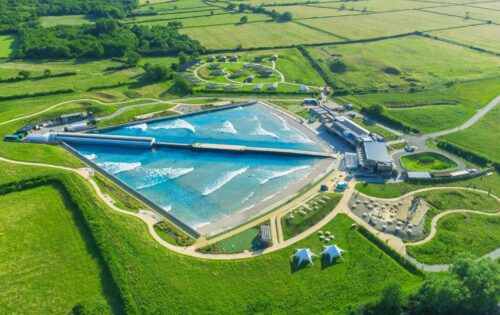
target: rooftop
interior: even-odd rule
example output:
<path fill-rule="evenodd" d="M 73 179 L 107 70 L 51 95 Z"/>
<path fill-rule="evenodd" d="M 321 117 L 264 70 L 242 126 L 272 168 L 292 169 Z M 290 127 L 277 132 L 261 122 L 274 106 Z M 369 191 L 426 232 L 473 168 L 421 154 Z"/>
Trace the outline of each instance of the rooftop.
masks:
<path fill-rule="evenodd" d="M 363 144 L 365 155 L 367 160 L 369 160 L 386 163 L 390 163 L 391 159 L 389 155 L 385 144 L 381 142 L 363 142 Z"/>

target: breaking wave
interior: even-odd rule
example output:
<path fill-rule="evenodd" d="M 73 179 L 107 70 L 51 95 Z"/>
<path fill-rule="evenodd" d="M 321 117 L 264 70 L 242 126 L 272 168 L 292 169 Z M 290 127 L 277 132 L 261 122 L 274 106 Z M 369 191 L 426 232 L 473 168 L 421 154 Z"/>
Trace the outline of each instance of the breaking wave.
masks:
<path fill-rule="evenodd" d="M 146 123 L 142 123 L 140 124 L 132 125 L 125 128 L 130 129 L 140 129 L 142 131 L 146 131 L 148 129 L 148 125 Z"/>
<path fill-rule="evenodd" d="M 207 225 L 211 224 L 211 222 L 203 222 L 196 224 L 191 227 L 196 230 Z"/>
<path fill-rule="evenodd" d="M 170 212 L 172 208 L 172 206 L 170 205 L 165 205 L 167 206 L 162 206 L 163 210 L 167 211 L 165 212 Z"/>
<path fill-rule="evenodd" d="M 221 188 L 229 182 L 234 178 L 240 175 L 245 173 L 249 168 L 250 167 L 246 167 L 240 169 L 223 174 L 223 175 L 215 180 L 215 182 L 211 184 L 207 187 L 203 189 L 202 193 L 203 197 L 211 194 Z"/>
<path fill-rule="evenodd" d="M 230 121 L 224 121 L 224 122 L 221 128 L 216 129 L 216 130 L 221 132 L 233 134 L 237 134 L 237 131 L 234 126 Z"/>
<path fill-rule="evenodd" d="M 251 193 L 244 198 L 243 198 L 241 202 L 242 204 L 244 203 L 254 196 L 254 194 L 256 193 L 252 192 Z"/>
<path fill-rule="evenodd" d="M 149 127 L 154 130 L 159 129 L 185 129 L 190 131 L 194 134 L 196 132 L 195 127 L 188 122 L 182 119 L 177 119 L 173 120 L 170 120 L 154 126 Z"/>
<path fill-rule="evenodd" d="M 145 183 L 137 186 L 137 189 L 143 189 L 157 185 L 162 183 L 170 179 L 174 179 L 192 172 L 195 169 L 191 167 L 192 168 L 168 168 L 150 169 L 146 169 L 146 168 L 142 170 L 143 174 L 143 178 L 145 179 Z"/>
<path fill-rule="evenodd" d="M 125 163 L 127 162 L 104 162 L 96 164 L 101 167 L 111 174 L 115 175 L 116 174 L 129 171 L 137 168 L 141 166 L 141 163 L 139 162 Z"/>
<path fill-rule="evenodd" d="M 267 170 L 263 171 L 264 175 L 259 181 L 260 184 L 264 184 L 268 182 L 273 179 L 289 175 L 296 172 L 301 170 L 310 168 L 310 166 L 306 165 L 302 165 L 304 166 L 299 166 L 291 168 L 287 170 L 279 171 L 269 171 Z"/>
<path fill-rule="evenodd" d="M 285 120 L 287 119 L 285 119 L 279 115 L 275 113 L 271 112 L 272 116 L 273 115 L 281 121 L 282 125 L 282 129 L 285 130 L 290 130 L 290 128 L 287 121 Z"/>
<path fill-rule="evenodd" d="M 93 160 L 97 158 L 97 155 L 93 153 L 88 155 L 83 155 L 86 159 L 91 160 Z"/>
<path fill-rule="evenodd" d="M 252 135 L 265 136 L 269 136 L 275 138 L 279 138 L 276 134 L 263 128 L 260 121 L 255 117 L 254 118 L 255 122 L 256 120 L 257 127 L 255 130 L 252 134 Z"/>

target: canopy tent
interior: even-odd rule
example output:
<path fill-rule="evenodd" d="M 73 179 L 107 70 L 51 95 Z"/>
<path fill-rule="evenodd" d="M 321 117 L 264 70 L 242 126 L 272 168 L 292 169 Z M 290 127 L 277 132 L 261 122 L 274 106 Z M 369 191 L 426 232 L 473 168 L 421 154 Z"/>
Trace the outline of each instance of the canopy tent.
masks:
<path fill-rule="evenodd" d="M 325 248 L 321 254 L 322 255 L 328 255 L 330 258 L 330 263 L 332 262 L 335 257 L 339 257 L 342 258 L 342 257 L 341 253 L 345 252 L 345 251 L 336 245 L 332 245 L 328 246 L 324 246 L 324 248 Z"/>
<path fill-rule="evenodd" d="M 309 248 L 304 248 L 300 249 L 297 249 L 296 253 L 292 256 L 298 258 L 298 265 L 299 265 L 305 260 L 309 262 L 310 264 L 314 265 L 312 261 L 312 257 L 317 255 L 311 252 Z"/>

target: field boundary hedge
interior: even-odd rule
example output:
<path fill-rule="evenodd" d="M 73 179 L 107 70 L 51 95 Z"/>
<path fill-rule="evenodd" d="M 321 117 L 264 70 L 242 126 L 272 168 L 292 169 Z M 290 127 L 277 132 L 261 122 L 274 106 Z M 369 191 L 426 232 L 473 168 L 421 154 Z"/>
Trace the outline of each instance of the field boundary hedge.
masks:
<path fill-rule="evenodd" d="M 480 166 L 485 167 L 491 165 L 498 171 L 500 171 L 500 163 L 499 163 L 474 152 L 467 150 L 456 145 L 448 141 L 444 140 L 438 140 L 437 147 L 445 151 L 449 152 L 463 158 L 464 159 Z"/>
<path fill-rule="evenodd" d="M 57 90 L 45 92 L 29 93 L 14 95 L 4 96 L 0 96 L 0 101 L 12 100 L 28 98 L 54 95 L 65 94 L 73 93 L 76 91 L 73 89 L 60 89 L 62 90 Z"/>
<path fill-rule="evenodd" d="M 404 268 L 409 272 L 415 275 L 423 276 L 424 274 L 420 269 L 407 259 L 392 248 L 379 238 L 377 237 L 363 226 L 358 226 L 357 230 L 366 238 L 370 241 L 376 246 L 397 262 L 400 265 Z"/>

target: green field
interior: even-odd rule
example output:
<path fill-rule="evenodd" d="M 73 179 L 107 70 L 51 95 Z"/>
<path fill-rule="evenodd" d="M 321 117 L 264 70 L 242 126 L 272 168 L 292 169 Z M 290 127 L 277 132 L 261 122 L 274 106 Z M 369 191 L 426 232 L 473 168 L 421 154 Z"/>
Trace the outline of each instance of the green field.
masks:
<path fill-rule="evenodd" d="M 333 210 L 340 200 L 342 196 L 341 194 L 329 193 L 321 193 L 311 200 L 307 202 L 308 208 L 313 209 L 310 213 L 303 207 L 298 208 L 286 215 L 282 217 L 281 222 L 283 233 L 284 240 L 288 239 L 305 231 L 317 223 Z M 322 203 L 318 201 L 325 197 L 331 198 L 330 199 Z M 304 216 L 299 212 L 304 211 Z M 313 205 L 316 201 L 317 206 Z M 291 213 L 293 217 L 290 216 Z"/>
<path fill-rule="evenodd" d="M 17 40 L 15 36 L 9 35 L 0 35 L 0 59 L 4 58 L 8 58 L 12 57 L 15 52 L 17 48 Z"/>
<path fill-rule="evenodd" d="M 120 302 L 114 294 L 111 277 L 103 266 L 103 261 L 80 213 L 72 205 L 65 194 L 56 187 L 45 186 L 1 196 L 0 227 L 0 264 L 2 271 L 0 278 L 0 312 L 4 314 L 13 313 L 68 313 L 76 303 L 95 303 L 107 305 L 107 300 L 119 307 Z"/>
<path fill-rule="evenodd" d="M 484 21 L 484 22 L 488 21 L 492 21 L 496 23 L 500 22 L 500 11 L 478 8 L 466 6 L 462 6 L 456 5 L 458 6 L 449 6 L 434 8 L 430 8 L 426 9 L 426 11 L 438 13 L 448 15 L 452 15 L 466 19 L 471 19 Z"/>
<path fill-rule="evenodd" d="M 262 249 L 269 246 L 261 242 L 260 235 L 260 225 L 253 227 L 252 227 L 208 246 L 199 250 L 201 252 L 215 254 L 222 254 L 241 253 L 245 251 L 253 251 Z M 269 222 L 266 222 L 261 225 L 269 225 Z"/>
<path fill-rule="evenodd" d="M 323 3 L 315 4 L 310 4 L 310 6 L 325 8 L 336 8 L 338 11 L 343 3 L 344 7 L 344 11 L 351 12 L 351 8 L 357 11 L 366 9 L 367 13 L 374 12 L 381 12 L 399 10 L 404 10 L 439 6 L 440 4 L 432 2 L 401 0 L 396 1 L 392 0 L 365 0 L 367 1 L 337 2 L 327 1 Z"/>
<path fill-rule="evenodd" d="M 414 10 L 406 11 L 392 12 L 364 15 L 352 15 L 329 18 L 322 18 L 303 20 L 301 22 L 313 27 L 321 29 L 325 29 L 334 34 L 353 40 L 380 37 L 406 33 L 410 33 L 416 31 L 428 31 L 451 27 L 468 25 L 474 23 L 472 20 L 466 20 L 456 17 L 446 16 Z M 407 22 L 412 20 L 412 24 Z"/>
<path fill-rule="evenodd" d="M 200 42 L 209 49 L 233 49 L 240 45 L 243 47 L 274 47 L 282 45 L 287 45 L 329 42 L 337 40 L 332 36 L 291 22 L 287 23 L 258 22 L 239 25 L 229 25 L 186 28 L 180 29 L 180 32 L 187 34 Z"/>
<path fill-rule="evenodd" d="M 439 220 L 437 226 L 437 233 L 430 241 L 424 244 L 416 246 L 407 246 L 407 252 L 421 262 L 429 264 L 439 264 L 452 262 L 452 258 L 462 252 L 468 252 L 472 254 L 476 257 L 480 257 L 496 249 L 500 246 L 500 235 L 498 231 L 500 227 L 500 217 L 469 213 L 462 214 L 451 214 L 444 217 Z"/>
<path fill-rule="evenodd" d="M 432 152 L 426 152 L 422 153 L 419 153 L 408 155 L 401 157 L 401 162 L 404 168 L 409 171 L 439 171 L 455 169 L 458 166 L 455 162 L 444 156 L 440 154 Z"/>
<path fill-rule="evenodd" d="M 60 16 L 44 16 L 40 17 L 40 24 L 44 27 L 51 27 L 59 25 L 77 25 L 88 24 L 93 23 L 93 21 L 87 17 L 83 15 L 62 15 Z"/>
<path fill-rule="evenodd" d="M 500 133 L 500 109 L 496 106 L 485 116 L 472 126 L 464 130 L 444 136 L 440 139 L 448 141 L 459 147 L 485 157 L 490 160 L 497 162 L 500 162 L 500 147 L 494 144 L 498 142 L 498 136 Z"/>
<path fill-rule="evenodd" d="M 500 60 L 496 57 L 487 55 L 464 48 L 433 40 L 419 37 L 409 37 L 400 39 L 393 39 L 369 43 L 346 45 L 326 46 L 309 49 L 314 58 L 318 60 L 325 71 L 337 85 L 352 91 L 382 91 L 398 89 L 402 89 L 406 92 L 412 87 L 428 87 L 453 81 L 460 81 L 478 79 L 498 74 L 500 67 Z M 336 63 L 343 63 L 345 68 L 335 67 Z"/>
<path fill-rule="evenodd" d="M 490 25 L 484 25 L 472 26 L 464 28 L 444 30 L 428 33 L 432 36 L 436 36 L 440 38 L 446 39 L 473 46 L 496 52 L 500 52 L 500 44 L 497 39 L 497 35 L 500 31 L 500 26 L 496 24 L 492 24 Z"/>
<path fill-rule="evenodd" d="M 380 104 L 386 107 L 385 114 L 423 132 L 428 133 L 451 128 L 459 126 L 469 118 L 473 116 L 477 110 L 483 107 L 499 94 L 498 85 L 500 82 L 500 77 L 493 77 L 493 78 L 462 83 L 458 83 L 448 88 L 445 87 L 427 90 L 421 92 L 411 93 L 398 92 L 388 93 L 360 94 L 346 97 L 350 102 L 364 107 L 376 104 Z"/>
<path fill-rule="evenodd" d="M 437 190 L 433 190 L 420 193 L 418 194 L 435 208 L 442 211 L 449 210 L 465 209 L 486 212 L 496 212 L 500 210 L 500 203 L 490 196 L 486 194 L 473 191 L 450 189 L 441 189 Z"/>

